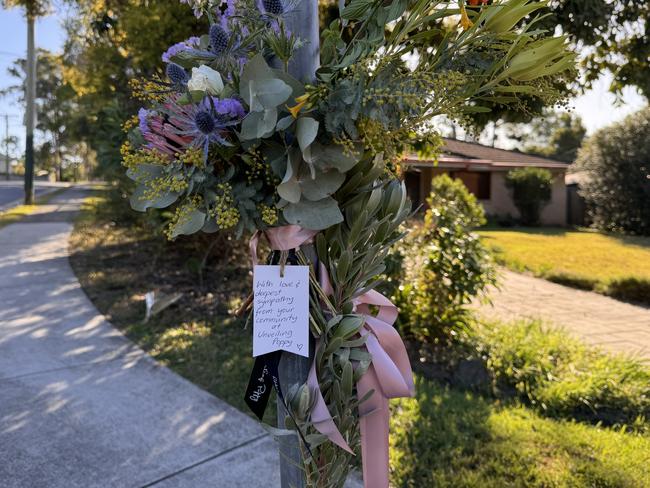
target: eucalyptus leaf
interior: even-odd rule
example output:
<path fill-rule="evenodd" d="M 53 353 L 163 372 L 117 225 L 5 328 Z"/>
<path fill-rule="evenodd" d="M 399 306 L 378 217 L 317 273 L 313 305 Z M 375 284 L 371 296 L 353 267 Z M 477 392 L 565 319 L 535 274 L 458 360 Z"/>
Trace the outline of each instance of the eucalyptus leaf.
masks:
<path fill-rule="evenodd" d="M 258 112 L 250 112 L 243 120 L 241 130 L 239 137 L 243 140 L 249 140 L 258 139 L 272 135 L 275 130 L 275 126 L 277 122 L 277 109 L 273 108 Z"/>
<path fill-rule="evenodd" d="M 216 222 L 215 219 L 211 218 L 210 219 L 206 219 L 205 223 L 201 229 L 202 232 L 207 233 L 213 233 L 218 231 L 219 227 Z"/>
<path fill-rule="evenodd" d="M 289 152 L 287 159 L 287 163 L 286 172 L 282 181 L 278 186 L 277 189 L 278 194 L 284 199 L 291 203 L 298 203 L 301 198 L 302 191 L 300 183 L 298 179 L 299 167 L 301 161 L 301 157 L 299 152 L 296 148 L 292 148 Z"/>
<path fill-rule="evenodd" d="M 138 186 L 130 197 L 130 204 L 133 209 L 137 211 L 143 212 L 150 208 L 166 208 L 175 202 L 180 194 L 172 192 L 167 192 L 162 194 L 154 199 L 147 199 L 144 197 L 147 187 L 143 185 Z"/>
<path fill-rule="evenodd" d="M 184 216 L 181 222 L 180 222 L 174 226 L 171 237 L 173 238 L 179 235 L 189 235 L 198 232 L 204 225 L 206 217 L 206 214 L 194 208 L 189 214 Z"/>
<path fill-rule="evenodd" d="M 314 176 L 312 177 L 311 171 L 308 165 L 303 165 L 300 171 L 298 179 L 303 194 L 306 199 L 313 201 L 318 201 L 335 193 L 341 186 L 345 180 L 345 175 L 334 170 L 325 172 L 318 170 L 314 170 Z"/>
<path fill-rule="evenodd" d="M 302 200 L 297 203 L 290 203 L 283 211 L 284 216 L 288 223 L 293 224 L 300 225 L 305 228 L 313 230 L 322 230 L 339 223 L 343 221 L 343 216 L 336 201 L 333 198 L 329 197 L 322 200 L 314 202 L 306 200 Z"/>
<path fill-rule="evenodd" d="M 300 117 L 297 122 L 296 133 L 297 140 L 302 151 L 309 147 L 315 139 L 318 133 L 319 122 L 310 117 Z"/>
<path fill-rule="evenodd" d="M 264 79 L 260 80 L 251 80 L 248 85 L 250 103 L 249 107 L 251 111 L 256 112 L 278 107 L 288 99 L 292 92 L 291 87 L 279 79 Z"/>
<path fill-rule="evenodd" d="M 282 118 L 278 121 L 276 126 L 276 130 L 281 131 L 287 130 L 294 122 L 296 120 L 290 115 Z"/>
<path fill-rule="evenodd" d="M 342 145 L 332 144 L 325 145 L 315 141 L 311 146 L 311 162 L 317 167 L 323 170 L 331 169 L 335 169 L 342 173 L 349 171 L 360 161 L 363 154 L 363 148 L 361 144 L 356 144 L 353 153 L 346 153 Z"/>
<path fill-rule="evenodd" d="M 129 178 L 136 181 L 149 180 L 153 179 L 162 175 L 165 167 L 155 164 L 143 163 L 138 165 L 133 169 L 128 169 L 126 173 Z"/>

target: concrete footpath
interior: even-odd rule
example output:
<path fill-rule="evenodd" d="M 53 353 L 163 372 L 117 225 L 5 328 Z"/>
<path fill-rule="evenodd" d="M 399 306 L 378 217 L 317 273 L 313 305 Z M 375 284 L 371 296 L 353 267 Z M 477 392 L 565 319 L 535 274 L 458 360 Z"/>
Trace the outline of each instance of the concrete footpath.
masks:
<path fill-rule="evenodd" d="M 21 222 L 0 229 L 0 488 L 90 488 L 95 487 L 234 488 L 279 487 L 278 456 L 275 443 L 255 421 L 157 363 L 127 339 L 99 314 L 82 290 L 68 263 L 68 237 L 72 229 L 72 220 L 85 195 L 84 189 L 74 188 L 60 195 Z"/>

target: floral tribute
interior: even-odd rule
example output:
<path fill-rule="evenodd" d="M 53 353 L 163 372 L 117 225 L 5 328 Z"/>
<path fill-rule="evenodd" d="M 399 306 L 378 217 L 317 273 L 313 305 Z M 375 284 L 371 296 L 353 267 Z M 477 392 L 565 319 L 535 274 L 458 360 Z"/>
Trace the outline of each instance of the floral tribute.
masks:
<path fill-rule="evenodd" d="M 399 177 L 399 161 L 405 153 L 425 148 L 434 153 L 440 144 L 433 117 L 443 115 L 461 122 L 496 107 L 526 112 L 534 103 L 560 103 L 573 72 L 573 55 L 566 50 L 564 37 L 551 37 L 538 27 L 545 3 L 531 0 L 450 3 L 436 0 L 354 0 L 339 3 L 338 13 L 320 33 L 320 66 L 315 73 L 297 75 L 291 67 L 297 53 L 313 45 L 289 19 L 307 0 L 182 0 L 207 21 L 205 32 L 170 47 L 162 56 L 164 71 L 152 79 L 132 81 L 135 95 L 148 102 L 137 114 L 122 152 L 127 173 L 136 185 L 130 201 L 135 210 L 173 207 L 174 213 L 165 230 L 168 239 L 197 232 L 247 232 L 266 235 L 273 250 L 270 260 L 310 265 L 310 327 L 313 343 L 311 374 L 304 384 L 282 393 L 289 415 L 281 429 L 294 429 L 299 435 L 306 486 L 342 487 L 355 456 L 362 455 L 366 488 L 388 487 L 388 398 L 413 394 L 413 382 L 404 347 L 392 325 L 397 313 L 391 303 L 376 291 L 390 247 L 400 238 L 411 207 Z"/>

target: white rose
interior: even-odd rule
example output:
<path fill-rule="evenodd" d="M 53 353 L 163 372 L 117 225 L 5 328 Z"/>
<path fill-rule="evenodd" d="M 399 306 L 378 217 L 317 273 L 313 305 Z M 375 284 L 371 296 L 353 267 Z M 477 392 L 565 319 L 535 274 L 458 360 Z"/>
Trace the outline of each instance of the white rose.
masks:
<path fill-rule="evenodd" d="M 197 68 L 192 68 L 192 76 L 188 83 L 188 87 L 190 91 L 202 91 L 206 92 L 210 95 L 216 96 L 220 95 L 224 88 L 224 85 L 220 73 L 205 65 L 202 65 Z"/>

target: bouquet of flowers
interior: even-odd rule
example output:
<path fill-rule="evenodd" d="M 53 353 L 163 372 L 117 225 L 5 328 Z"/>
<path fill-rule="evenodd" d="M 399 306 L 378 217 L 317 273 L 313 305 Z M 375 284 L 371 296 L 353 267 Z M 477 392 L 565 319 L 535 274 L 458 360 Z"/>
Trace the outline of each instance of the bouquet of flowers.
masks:
<path fill-rule="evenodd" d="M 411 212 L 404 186 L 399 180 L 399 160 L 405 152 L 424 147 L 435 152 L 440 139 L 431 120 L 439 114 L 461 121 L 499 105 L 526 112 L 531 102 L 557 103 L 563 99 L 574 61 L 563 37 L 548 37 L 537 25 L 544 2 L 524 0 L 452 3 L 438 0 L 354 0 L 339 3 L 338 13 L 325 28 L 310 32 L 305 9 L 318 18 L 317 0 L 182 0 L 207 19 L 205 33 L 171 46 L 163 55 L 164 73 L 151 79 L 131 81 L 135 95 L 147 101 L 134 120 L 122 153 L 125 168 L 137 185 L 130 202 L 135 210 L 174 207 L 174 213 L 165 231 L 168 238 L 199 232 L 249 232 L 266 234 L 278 260 L 287 261 L 287 252 L 294 249 L 293 262 L 310 266 L 310 328 L 315 344 L 309 379 L 283 394 L 289 418 L 280 428 L 298 432 L 306 486 L 342 487 L 355 454 L 362 452 L 366 487 L 388 486 L 387 435 L 388 398 L 412 394 L 413 382 L 404 347 L 392 326 L 396 314 L 393 305 L 375 290 L 389 249 L 402 236 L 401 225 Z M 304 64 L 304 53 L 314 53 L 311 68 Z M 312 252 L 305 252 L 304 243 L 312 243 Z"/>

